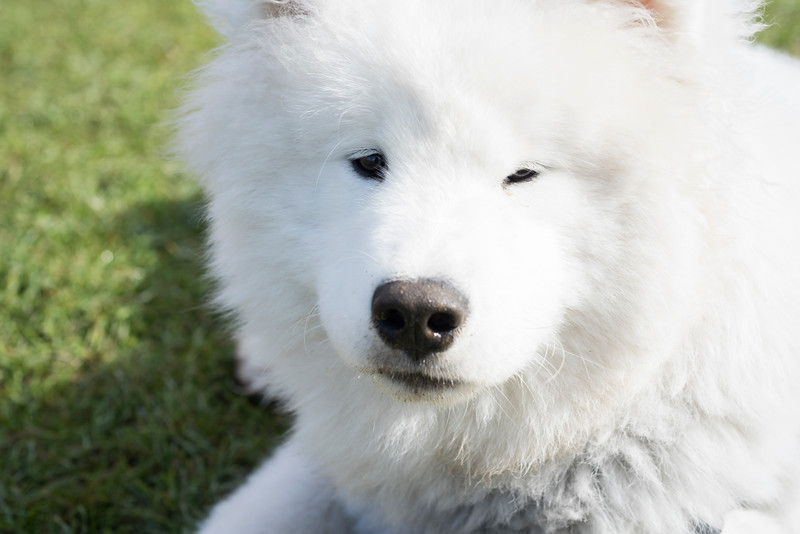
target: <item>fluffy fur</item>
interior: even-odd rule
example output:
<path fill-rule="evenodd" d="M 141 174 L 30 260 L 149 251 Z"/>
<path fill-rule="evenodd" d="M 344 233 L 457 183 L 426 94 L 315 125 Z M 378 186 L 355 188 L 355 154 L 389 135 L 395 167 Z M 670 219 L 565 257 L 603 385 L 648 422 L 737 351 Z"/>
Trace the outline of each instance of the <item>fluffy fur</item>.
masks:
<path fill-rule="evenodd" d="M 212 270 L 221 283 L 217 300 L 237 317 L 242 375 L 255 389 L 280 398 L 295 415 L 295 428 L 281 449 L 247 483 L 214 510 L 202 533 L 440 533 L 509 532 L 626 534 L 710 532 L 768 534 L 800 533 L 800 235 L 800 129 L 800 68 L 795 61 L 749 45 L 757 2 L 719 0 L 211 0 L 201 3 L 226 41 L 189 95 L 180 129 L 179 149 L 208 192 Z M 451 348 L 421 365 L 382 343 L 370 318 L 371 295 L 382 282 L 436 278 L 448 281 L 468 297 L 470 313 Z M 380 372 L 381 366 L 462 386 L 425 389 L 398 384 Z M 388 162 L 383 180 L 368 179 L 355 172 L 351 160 L 378 151 Z M 503 182 L 519 168 L 534 168 L 539 176 L 523 184 Z"/>

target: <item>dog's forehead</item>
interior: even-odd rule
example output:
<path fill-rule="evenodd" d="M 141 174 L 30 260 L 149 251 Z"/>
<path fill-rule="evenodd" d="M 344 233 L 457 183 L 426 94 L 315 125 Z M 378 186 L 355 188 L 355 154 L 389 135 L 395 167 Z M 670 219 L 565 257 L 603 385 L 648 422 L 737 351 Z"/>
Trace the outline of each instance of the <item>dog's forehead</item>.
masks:
<path fill-rule="evenodd" d="M 502 10 L 485 2 L 469 2 L 462 6 L 455 2 L 434 3 L 407 0 L 403 2 L 346 2 L 336 14 L 320 13 L 320 25 L 314 26 L 309 35 L 295 34 L 298 38 L 307 40 L 293 45 L 304 47 L 314 56 L 324 83 L 337 88 L 339 97 L 353 110 L 377 101 L 417 102 L 423 110 L 437 110 L 437 120 L 441 121 L 443 111 L 464 108 L 475 114 L 483 108 L 502 103 L 505 109 L 513 108 L 512 118 L 526 117 L 529 106 L 567 106 L 572 102 L 583 102 L 612 93 L 622 80 L 639 74 L 643 64 L 654 64 L 655 60 L 639 61 L 641 54 L 632 44 L 637 41 L 620 32 L 609 31 L 609 27 L 624 24 L 621 20 L 584 13 L 565 20 L 553 3 L 507 2 Z M 608 57 L 617 58 L 609 67 Z M 498 108 L 485 115 L 497 115 Z M 477 26 L 487 31 L 475 32 Z"/>
<path fill-rule="evenodd" d="M 255 82 L 247 86 L 273 103 L 267 108 L 269 123 L 284 121 L 306 141 L 318 140 L 320 153 L 346 156 L 356 149 L 375 148 L 390 154 L 393 147 L 402 147 L 406 158 L 423 156 L 426 162 L 472 159 L 464 164 L 484 163 L 511 166 L 530 161 L 555 161 L 568 157 L 569 148 L 580 146 L 585 153 L 604 149 L 592 145 L 609 142 L 612 133 L 636 130 L 643 121 L 637 108 L 650 115 L 654 110 L 645 101 L 663 98 L 655 84 L 667 77 L 658 70 L 658 59 L 644 57 L 631 35 L 607 30 L 625 23 L 606 11 L 601 18 L 582 12 L 564 20 L 557 3 L 502 1 L 502 9 L 480 2 L 424 2 L 420 0 L 391 1 L 380 3 L 355 0 L 343 3 L 336 9 L 327 4 L 306 20 L 274 20 L 254 36 L 260 39 L 255 47 L 263 51 L 262 69 L 251 71 Z"/>

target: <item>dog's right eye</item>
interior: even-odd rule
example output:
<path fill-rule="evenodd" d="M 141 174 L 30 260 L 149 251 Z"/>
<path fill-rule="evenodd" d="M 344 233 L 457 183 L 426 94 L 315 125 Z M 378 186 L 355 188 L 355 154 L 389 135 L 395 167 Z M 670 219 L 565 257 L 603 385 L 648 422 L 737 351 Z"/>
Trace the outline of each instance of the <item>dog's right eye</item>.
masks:
<path fill-rule="evenodd" d="M 521 168 L 514 173 L 510 175 L 504 180 L 504 184 L 507 185 L 519 183 L 528 182 L 534 179 L 539 176 L 539 171 L 535 169 L 527 168 Z"/>
<path fill-rule="evenodd" d="M 359 175 L 365 178 L 381 181 L 384 179 L 384 174 L 386 167 L 386 161 L 384 156 L 379 153 L 372 153 L 367 155 L 355 158 L 350 160 L 353 168 Z"/>

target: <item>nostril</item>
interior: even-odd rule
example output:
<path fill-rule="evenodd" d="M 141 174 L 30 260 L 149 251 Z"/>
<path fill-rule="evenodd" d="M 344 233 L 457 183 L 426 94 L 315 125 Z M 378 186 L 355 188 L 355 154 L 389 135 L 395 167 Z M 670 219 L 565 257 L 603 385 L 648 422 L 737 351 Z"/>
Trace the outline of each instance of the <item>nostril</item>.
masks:
<path fill-rule="evenodd" d="M 406 324 L 405 318 L 402 312 L 397 309 L 391 308 L 382 311 L 379 315 L 377 322 L 384 331 L 388 333 L 394 333 L 399 332 L 405 328 Z"/>
<path fill-rule="evenodd" d="M 446 334 L 451 332 L 460 326 L 460 321 L 457 315 L 450 312 L 439 312 L 431 314 L 427 322 L 427 327 L 435 334 Z"/>

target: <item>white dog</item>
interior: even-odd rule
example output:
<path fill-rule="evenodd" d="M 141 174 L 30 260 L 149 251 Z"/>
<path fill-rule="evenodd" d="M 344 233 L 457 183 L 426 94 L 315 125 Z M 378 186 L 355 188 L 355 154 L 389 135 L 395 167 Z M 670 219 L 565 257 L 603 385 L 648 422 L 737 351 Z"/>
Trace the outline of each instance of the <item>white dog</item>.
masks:
<path fill-rule="evenodd" d="M 800 533 L 800 67 L 791 60 L 748 44 L 759 3 L 740 0 L 211 0 L 202 3 L 226 41 L 188 98 L 178 145 L 210 196 L 212 269 L 220 281 L 219 302 L 237 315 L 244 374 L 256 389 L 280 397 L 296 417 L 294 430 L 281 448 L 245 485 L 217 507 L 203 526 L 203 533 L 594 533 L 599 534 Z"/>

